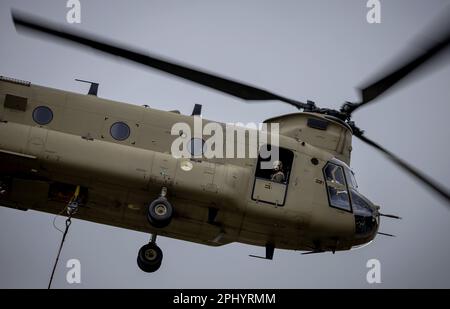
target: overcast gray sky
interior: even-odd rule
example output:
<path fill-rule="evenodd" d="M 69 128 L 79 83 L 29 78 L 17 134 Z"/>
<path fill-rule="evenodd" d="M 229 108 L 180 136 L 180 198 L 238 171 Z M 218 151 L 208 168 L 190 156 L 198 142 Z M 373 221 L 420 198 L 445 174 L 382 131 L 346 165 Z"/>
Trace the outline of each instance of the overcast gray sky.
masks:
<path fill-rule="evenodd" d="M 355 88 L 407 47 L 411 41 L 450 1 L 446 0 L 382 0 L 382 24 L 366 23 L 366 0 L 215 1 L 82 0 L 82 23 L 72 27 L 90 32 L 272 90 L 283 95 L 305 101 L 309 98 L 321 106 L 338 107 L 344 102 L 358 100 Z M 450 287 L 450 242 L 450 211 L 447 205 L 375 151 L 355 140 L 352 162 L 361 190 L 385 212 L 398 214 L 405 218 L 401 221 L 383 220 L 380 231 L 395 234 L 397 238 L 378 237 L 371 245 L 356 251 L 304 256 L 297 252 L 277 250 L 273 262 L 249 258 L 248 254 L 263 254 L 263 248 L 237 244 L 214 248 L 161 237 L 158 244 L 164 251 L 164 263 L 157 273 L 145 274 L 136 265 L 137 250 L 149 240 L 146 234 L 74 220 L 53 282 L 56 288 L 305 288 L 313 287 L 364 288 Z M 65 24 L 66 1 L 0 0 L 0 74 L 27 80 L 33 83 L 75 92 L 87 92 L 86 86 L 75 82 L 75 77 L 101 83 L 99 95 L 109 99 L 190 113 L 195 103 L 204 104 L 204 118 L 225 122 L 261 122 L 268 118 L 295 111 L 291 107 L 278 103 L 246 104 L 239 100 L 118 60 L 68 46 L 18 35 L 11 24 L 10 7 L 17 8 Z M 446 186 L 450 184 L 450 137 L 447 120 L 450 113 L 450 62 L 447 57 L 445 64 L 356 113 L 353 117 L 369 136 L 415 165 Z M 61 235 L 52 226 L 53 216 L 35 212 L 21 212 L 0 207 L 0 288 L 46 288 Z M 366 262 L 373 258 L 380 259 L 382 284 L 373 286 L 366 282 Z M 72 258 L 81 260 L 81 285 L 66 284 L 66 261 Z"/>

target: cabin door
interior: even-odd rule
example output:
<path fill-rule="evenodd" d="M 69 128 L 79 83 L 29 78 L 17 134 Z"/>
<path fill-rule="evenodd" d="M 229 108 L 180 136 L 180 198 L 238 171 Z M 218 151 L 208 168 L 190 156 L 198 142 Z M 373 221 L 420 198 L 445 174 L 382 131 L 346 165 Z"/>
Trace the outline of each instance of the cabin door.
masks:
<path fill-rule="evenodd" d="M 272 205 L 278 207 L 284 206 L 286 198 L 290 176 L 293 164 L 294 154 L 291 150 L 282 148 L 277 148 L 266 145 L 261 147 L 257 165 L 255 172 L 255 178 L 252 193 L 252 200 Z"/>

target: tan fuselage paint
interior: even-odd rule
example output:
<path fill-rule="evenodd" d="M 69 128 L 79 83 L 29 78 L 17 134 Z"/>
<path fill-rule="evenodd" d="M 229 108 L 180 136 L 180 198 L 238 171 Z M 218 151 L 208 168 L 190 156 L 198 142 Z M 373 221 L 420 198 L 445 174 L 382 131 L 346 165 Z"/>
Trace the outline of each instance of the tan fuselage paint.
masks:
<path fill-rule="evenodd" d="M 322 169 L 334 156 L 349 164 L 351 147 L 351 130 L 344 125 L 329 119 L 330 127 L 324 131 L 311 129 L 305 124 L 308 117 L 322 117 L 316 114 L 300 113 L 272 119 L 280 122 L 280 146 L 294 152 L 294 159 L 283 208 L 252 199 L 257 159 L 213 159 L 191 160 L 192 168 L 188 170 L 181 168 L 185 159 L 176 159 L 171 154 L 171 144 L 178 136 L 170 135 L 173 124 L 183 122 L 193 126 L 193 117 L 144 107 L 111 101 L 92 96 L 76 94 L 34 85 L 29 86 L 0 81 L 0 157 L 4 166 L 24 155 L 23 160 L 36 161 L 22 187 L 31 189 L 7 204 L 58 214 L 64 206 L 57 202 L 32 199 L 41 190 L 48 190 L 48 182 L 59 182 L 80 185 L 89 188 L 89 203 L 76 215 L 81 219 L 144 232 L 153 232 L 170 237 L 214 246 L 237 242 L 263 246 L 270 242 L 278 248 L 301 250 L 313 250 L 317 244 L 326 249 L 345 250 L 373 239 L 354 239 L 355 225 L 353 214 L 329 207 Z M 175 209 L 174 221 L 166 228 L 156 231 L 146 221 L 146 206 L 157 197 L 163 185 L 168 188 L 168 197 Z M 40 105 L 50 107 L 55 116 L 48 126 L 38 126 L 32 119 L 33 109 Z M 131 129 L 130 137 L 122 142 L 114 140 L 109 133 L 111 124 L 123 120 Z M 26 111 L 5 108 L 3 102 L 7 94 L 28 98 Z M 208 223 L 208 208 L 219 209 L 215 224 Z M 319 161 L 317 165 L 312 164 L 313 157 Z"/>

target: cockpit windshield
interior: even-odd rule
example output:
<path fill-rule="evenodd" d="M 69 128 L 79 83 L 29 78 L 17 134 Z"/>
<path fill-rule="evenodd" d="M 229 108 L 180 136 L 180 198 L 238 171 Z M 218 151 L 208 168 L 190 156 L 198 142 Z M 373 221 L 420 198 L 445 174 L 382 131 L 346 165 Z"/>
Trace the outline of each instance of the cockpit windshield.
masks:
<path fill-rule="evenodd" d="M 348 184 L 349 187 L 354 189 L 357 190 L 358 188 L 358 187 L 355 176 L 354 172 L 349 168 L 346 165 L 345 167 L 345 172 Z"/>
<path fill-rule="evenodd" d="M 358 190 L 358 186 L 356 181 L 354 172 L 344 163 L 335 159 L 330 162 L 328 162 L 324 169 L 324 174 L 326 182 L 330 206 L 348 211 L 352 211 L 356 214 L 366 215 L 372 212 L 371 204 Z"/>
<path fill-rule="evenodd" d="M 325 178 L 329 202 L 330 207 L 353 212 L 355 220 L 355 234 L 359 237 L 368 237 L 374 233 L 378 227 L 377 211 L 371 202 L 358 191 L 358 186 L 353 172 L 345 163 L 335 159 L 333 159 L 325 165 L 323 170 Z"/>
<path fill-rule="evenodd" d="M 372 209 L 369 202 L 358 190 L 358 186 L 355 177 L 354 173 L 348 166 L 344 165 L 344 168 L 347 182 L 349 189 L 352 205 L 353 210 L 355 214 L 367 215 L 371 215 Z"/>

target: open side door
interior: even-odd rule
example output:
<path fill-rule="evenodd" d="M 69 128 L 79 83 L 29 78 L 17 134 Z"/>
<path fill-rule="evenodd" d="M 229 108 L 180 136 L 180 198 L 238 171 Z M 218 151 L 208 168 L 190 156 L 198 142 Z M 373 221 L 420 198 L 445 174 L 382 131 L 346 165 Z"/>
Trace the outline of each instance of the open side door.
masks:
<path fill-rule="evenodd" d="M 257 165 L 255 172 L 255 178 L 252 193 L 252 200 L 269 204 L 279 207 L 284 206 L 288 188 L 289 180 L 293 164 L 294 154 L 292 150 L 281 148 L 275 148 L 270 145 L 266 145 L 261 147 Z M 270 154 L 270 156 L 266 156 L 266 154 Z"/>

